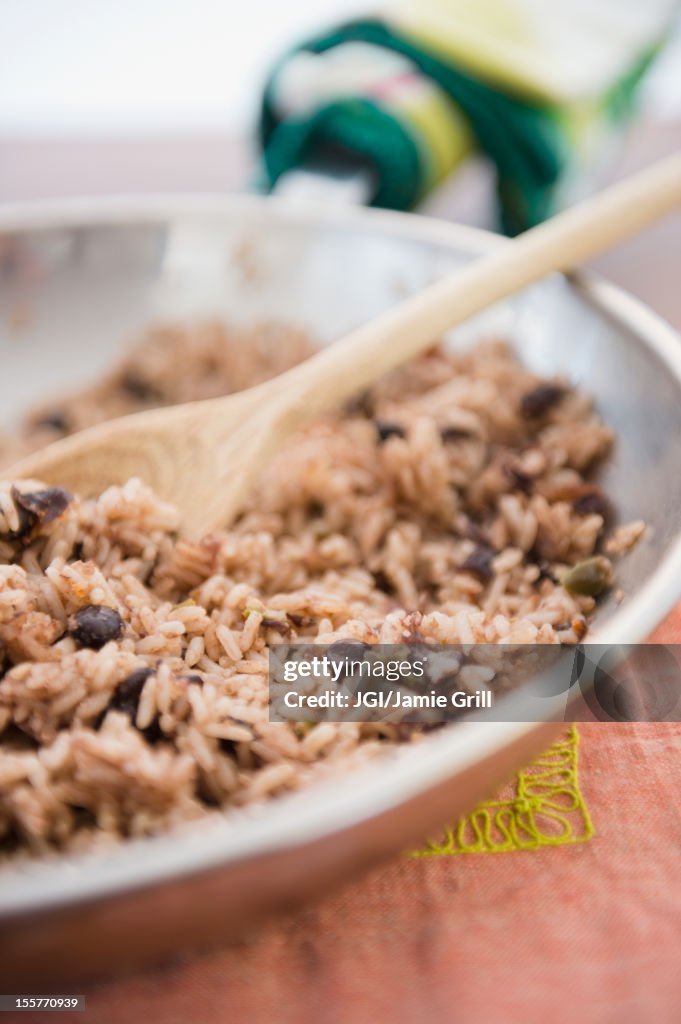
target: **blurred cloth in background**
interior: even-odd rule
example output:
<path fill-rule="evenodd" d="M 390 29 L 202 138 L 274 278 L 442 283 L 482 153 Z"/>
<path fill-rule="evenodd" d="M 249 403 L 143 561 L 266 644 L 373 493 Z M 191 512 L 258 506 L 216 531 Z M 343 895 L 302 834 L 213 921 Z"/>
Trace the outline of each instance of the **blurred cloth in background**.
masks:
<path fill-rule="evenodd" d="M 374 205 L 410 210 L 457 169 L 472 152 L 483 155 L 495 170 L 500 225 L 511 235 L 536 224 L 594 187 L 602 176 L 602 166 L 634 110 L 641 83 L 668 35 L 676 0 L 589 0 L 555 0 L 549 5 L 530 0 L 487 0 L 472 5 L 464 0 L 394 0 L 382 18 L 364 18 L 338 24 L 300 43 L 280 60 L 265 89 L 260 124 L 266 188 L 276 186 L 282 175 L 310 162 L 353 161 L 372 175 L 365 199 Z"/>

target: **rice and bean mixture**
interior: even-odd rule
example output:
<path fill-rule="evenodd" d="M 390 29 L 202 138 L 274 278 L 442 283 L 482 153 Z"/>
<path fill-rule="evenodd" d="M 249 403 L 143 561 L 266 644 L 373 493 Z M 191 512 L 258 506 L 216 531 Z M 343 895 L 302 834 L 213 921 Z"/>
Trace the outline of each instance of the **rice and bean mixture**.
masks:
<path fill-rule="evenodd" d="M 373 643 L 574 643 L 583 637 L 598 594 L 613 584 L 611 557 L 631 546 L 643 529 L 641 522 L 615 527 L 611 504 L 590 477 L 614 441 L 585 396 L 560 380 L 541 380 L 523 368 L 507 344 L 493 340 L 462 354 L 435 347 L 335 413 L 317 421 L 285 447 L 263 475 L 242 515 L 231 528 L 190 544 L 180 537 L 178 514 L 136 479 L 88 501 L 37 481 L 0 481 L 0 849 L 4 857 L 83 849 L 161 830 L 287 791 L 406 742 L 420 742 L 422 728 L 374 723 L 270 723 L 268 719 L 268 645 L 283 639 Z M 7 466 L 22 453 L 99 420 L 149 407 L 228 393 L 265 379 L 305 358 L 312 349 L 303 333 L 271 324 L 248 331 L 211 324 L 191 329 L 153 328 L 96 387 L 37 409 L 17 436 L 0 440 L 0 464 Z"/>

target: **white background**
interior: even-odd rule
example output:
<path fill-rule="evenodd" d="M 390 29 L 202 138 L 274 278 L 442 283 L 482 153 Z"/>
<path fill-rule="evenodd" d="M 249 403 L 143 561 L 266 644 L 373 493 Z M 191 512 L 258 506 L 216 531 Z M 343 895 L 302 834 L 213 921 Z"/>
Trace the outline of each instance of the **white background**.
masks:
<path fill-rule="evenodd" d="M 135 137 L 220 134 L 239 135 L 250 129 L 264 78 L 273 61 L 290 43 L 346 17 L 373 12 L 383 4 L 369 0 L 0 0 L 0 139 Z M 681 35 L 651 77 L 647 91 L 647 105 L 658 116 L 670 118 L 681 114 Z"/>
<path fill-rule="evenodd" d="M 0 0 L 0 135 L 7 137 L 125 135 L 157 133 L 167 135 L 221 131 L 240 133 L 250 126 L 267 70 L 284 49 L 317 29 L 378 6 L 355 0 L 160 0 Z"/>

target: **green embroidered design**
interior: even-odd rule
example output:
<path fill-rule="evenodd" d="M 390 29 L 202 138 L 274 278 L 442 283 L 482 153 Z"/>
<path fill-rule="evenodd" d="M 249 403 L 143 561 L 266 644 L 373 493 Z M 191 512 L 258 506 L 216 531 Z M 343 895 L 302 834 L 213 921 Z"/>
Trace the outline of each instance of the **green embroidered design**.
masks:
<path fill-rule="evenodd" d="M 587 841 L 595 832 L 579 787 L 578 770 L 578 732 L 573 724 L 568 732 L 527 768 L 519 772 L 510 794 L 481 804 L 454 827 L 446 829 L 442 837 L 428 842 L 425 847 L 409 854 L 416 857 L 484 852 L 505 852 L 515 850 L 532 850 L 545 846 L 556 846 Z"/>

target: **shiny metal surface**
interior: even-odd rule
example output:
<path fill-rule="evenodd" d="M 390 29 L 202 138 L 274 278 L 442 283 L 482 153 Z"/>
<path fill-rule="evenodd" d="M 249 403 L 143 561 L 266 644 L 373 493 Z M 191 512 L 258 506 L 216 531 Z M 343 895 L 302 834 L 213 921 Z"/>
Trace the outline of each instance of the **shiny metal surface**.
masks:
<path fill-rule="evenodd" d="M 18 206 L 0 211 L 0 335 L 2 418 L 10 422 L 28 403 L 93 377 L 134 333 L 151 321 L 220 318 L 236 321 L 278 319 L 305 326 L 324 344 L 438 275 L 503 241 L 476 231 L 408 215 L 362 210 L 324 210 L 311 205 L 250 198 L 158 198 Z M 152 959 L 240 932 L 265 910 L 290 903 L 418 840 L 429 830 L 465 811 L 543 743 L 553 726 L 464 720 L 387 762 L 366 767 L 350 786 L 343 779 L 279 800 L 270 807 L 190 829 L 178 836 L 135 841 L 117 849 L 77 860 L 60 858 L 0 870 L 0 975 L 36 980 L 36 969 L 54 978 L 95 972 Z M 511 336 L 526 363 L 540 372 L 562 371 L 594 394 L 601 413 L 619 434 L 615 455 L 602 476 L 623 517 L 642 517 L 651 525 L 647 538 L 622 564 L 618 578 L 628 596 L 620 607 L 606 601 L 598 613 L 593 639 L 606 643 L 639 641 L 657 624 L 681 592 L 681 342 L 672 330 L 634 301 L 603 283 L 554 277 L 493 308 L 452 335 L 451 343 L 464 345 L 489 332 Z"/>

